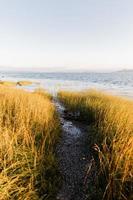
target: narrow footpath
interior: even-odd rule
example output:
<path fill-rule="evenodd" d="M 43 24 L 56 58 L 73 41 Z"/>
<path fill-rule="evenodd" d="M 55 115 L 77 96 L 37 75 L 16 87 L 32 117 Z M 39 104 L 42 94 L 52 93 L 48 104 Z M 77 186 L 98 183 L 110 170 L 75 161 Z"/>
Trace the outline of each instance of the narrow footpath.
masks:
<path fill-rule="evenodd" d="M 71 120 L 64 107 L 56 98 L 54 101 L 55 105 L 59 114 L 62 127 L 62 134 L 61 139 L 57 147 L 57 154 L 59 162 L 59 168 L 62 178 L 62 184 L 56 198 L 58 200 L 96 200 L 99 198 L 98 197 L 96 193 L 96 182 L 97 172 L 95 163 L 91 149 L 93 148 L 89 146 L 89 128 L 88 126 L 78 122 Z"/>

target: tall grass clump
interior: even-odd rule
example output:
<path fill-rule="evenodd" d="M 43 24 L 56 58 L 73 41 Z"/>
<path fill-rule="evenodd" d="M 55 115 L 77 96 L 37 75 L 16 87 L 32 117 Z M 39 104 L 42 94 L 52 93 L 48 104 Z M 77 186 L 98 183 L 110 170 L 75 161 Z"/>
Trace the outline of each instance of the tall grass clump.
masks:
<path fill-rule="evenodd" d="M 28 200 L 49 199 L 53 199 L 53 196 L 56 190 L 57 180 L 58 182 L 57 174 L 56 161 L 54 153 L 54 148 L 58 137 L 59 129 L 59 125 L 55 109 L 48 96 L 45 92 L 41 91 L 36 91 L 32 93 L 17 89 L 13 88 L 5 87 L 1 86 L 0 89 L 0 200 Z"/>
<path fill-rule="evenodd" d="M 123 200 L 128 200 L 132 199 L 131 193 L 132 193 L 133 164 L 133 158 L 132 160 L 133 150 L 133 101 L 118 97 L 116 97 L 94 90 L 82 92 L 66 92 L 62 91 L 58 93 L 59 99 L 66 105 L 67 109 L 73 112 L 80 112 L 80 118 L 93 126 L 95 129 L 96 134 L 94 136 L 95 149 L 97 150 L 99 157 L 100 164 L 99 181 L 101 184 L 103 191 L 103 199 L 108 200 L 116 199 Z"/>

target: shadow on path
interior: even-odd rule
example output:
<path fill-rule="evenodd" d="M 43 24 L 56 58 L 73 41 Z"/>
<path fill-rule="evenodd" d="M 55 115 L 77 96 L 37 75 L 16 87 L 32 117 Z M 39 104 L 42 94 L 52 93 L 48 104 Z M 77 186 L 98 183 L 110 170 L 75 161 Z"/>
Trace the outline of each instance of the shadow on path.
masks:
<path fill-rule="evenodd" d="M 91 148 L 93 148 L 89 146 L 89 134 L 89 128 L 88 126 L 68 119 L 68 117 L 66 120 L 66 114 L 65 109 L 61 103 L 57 100 L 55 98 L 54 103 L 55 105 L 59 114 L 62 127 L 62 134 L 61 139 L 57 147 L 57 154 L 59 162 L 59 169 L 62 176 L 62 185 L 56 199 L 61 200 L 95 200 L 97 199 L 96 192 L 96 180 L 97 172 L 94 159 L 92 155 Z"/>

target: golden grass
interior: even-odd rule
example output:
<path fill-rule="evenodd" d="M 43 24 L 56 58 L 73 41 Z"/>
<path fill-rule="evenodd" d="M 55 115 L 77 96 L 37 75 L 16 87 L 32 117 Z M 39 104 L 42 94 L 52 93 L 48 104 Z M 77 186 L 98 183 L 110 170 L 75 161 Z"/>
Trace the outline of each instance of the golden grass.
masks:
<path fill-rule="evenodd" d="M 5 86 L 18 86 L 16 85 L 23 86 L 28 86 L 34 84 L 30 81 L 17 81 L 19 82 L 11 81 L 0 81 L 0 85 Z"/>
<path fill-rule="evenodd" d="M 30 81 L 18 81 L 16 84 L 20 86 L 28 86 L 34 84 Z"/>
<path fill-rule="evenodd" d="M 93 124 L 96 133 L 94 136 L 95 149 L 99 155 L 99 160 L 101 165 L 101 169 L 99 177 L 100 183 L 104 186 L 103 195 L 103 199 L 109 200 L 116 199 L 127 200 L 131 199 L 132 184 L 133 172 L 133 158 L 132 160 L 133 152 L 133 101 L 117 97 L 112 96 L 98 91 L 90 90 L 91 91 L 79 92 L 65 92 L 63 91 L 58 93 L 59 98 L 66 106 L 70 110 L 74 112 L 79 111 L 81 119 L 86 121 L 89 124 Z"/>
<path fill-rule="evenodd" d="M 34 93 L 42 96 L 46 98 L 46 97 L 51 100 L 53 99 L 51 98 L 53 98 L 51 94 L 50 94 L 45 90 L 43 88 L 39 87 L 40 88 L 36 88 L 34 92 Z"/>
<path fill-rule="evenodd" d="M 48 97 L 45 92 L 41 91 L 41 96 L 38 92 L 30 93 L 22 90 L 5 87 L 0 87 L 0 200 L 27 200 L 50 199 L 54 194 L 58 180 L 56 176 L 57 174 L 56 161 L 54 153 L 54 146 L 57 140 L 59 131 L 59 125 L 55 108 Z"/>
<path fill-rule="evenodd" d="M 5 86 L 16 86 L 17 85 L 16 82 L 10 81 L 0 81 L 0 85 Z"/>

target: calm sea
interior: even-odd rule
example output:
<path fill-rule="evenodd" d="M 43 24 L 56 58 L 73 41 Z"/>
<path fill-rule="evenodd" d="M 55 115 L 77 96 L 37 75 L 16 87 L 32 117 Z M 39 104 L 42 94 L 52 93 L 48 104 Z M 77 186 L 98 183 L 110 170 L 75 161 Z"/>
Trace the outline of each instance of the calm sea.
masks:
<path fill-rule="evenodd" d="M 30 80 L 37 83 L 25 89 L 33 90 L 35 87 L 39 87 L 39 86 L 43 87 L 48 90 L 52 93 L 54 94 L 59 90 L 75 90 L 79 91 L 85 89 L 95 88 L 111 92 L 117 95 L 125 96 L 129 97 L 133 97 L 133 71 L 120 71 L 122 72 L 102 73 L 55 73 L 35 72 L 1 72 L 0 75 L 0 79 L 3 80 L 13 80 L 17 81 L 24 80 Z"/>

